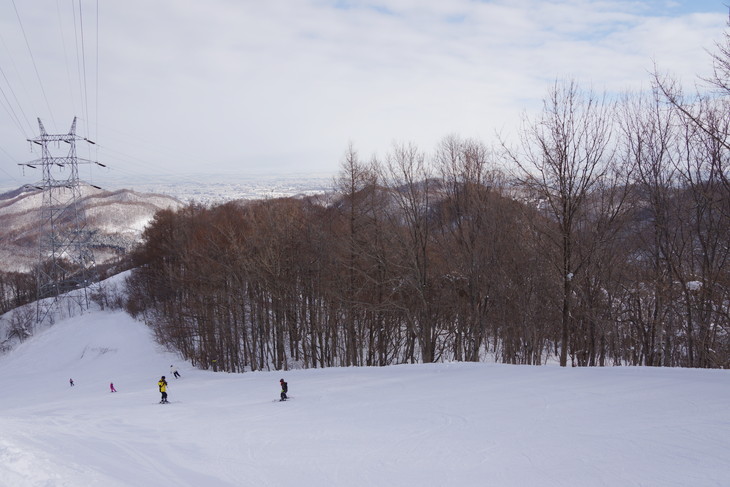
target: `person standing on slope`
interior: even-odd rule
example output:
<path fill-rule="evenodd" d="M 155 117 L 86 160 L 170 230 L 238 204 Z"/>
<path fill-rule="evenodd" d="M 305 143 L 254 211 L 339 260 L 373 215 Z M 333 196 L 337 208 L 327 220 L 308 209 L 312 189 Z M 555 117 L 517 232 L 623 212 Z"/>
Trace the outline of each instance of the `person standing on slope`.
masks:
<path fill-rule="evenodd" d="M 180 375 L 176 368 L 172 365 L 170 367 L 170 372 L 175 378 L 179 378 L 180 376 Z"/>
<path fill-rule="evenodd" d="M 113 382 L 111 383 L 110 384 L 110 392 L 115 393 L 113 392 L 117 392 L 114 386 Z"/>
<path fill-rule="evenodd" d="M 281 397 L 280 401 L 284 401 L 288 398 L 287 394 L 288 390 L 288 385 L 286 381 L 285 383 L 284 378 L 280 379 L 281 391 L 280 397 Z"/>
<path fill-rule="evenodd" d="M 70 378 L 69 381 L 71 387 L 75 386 L 74 385 L 74 382 L 72 378 Z"/>
<path fill-rule="evenodd" d="M 165 379 L 165 376 L 162 376 L 160 380 L 158 382 L 158 387 L 161 394 L 161 399 L 160 403 L 168 403 L 167 396 L 166 387 L 167 389 L 167 383 Z"/>

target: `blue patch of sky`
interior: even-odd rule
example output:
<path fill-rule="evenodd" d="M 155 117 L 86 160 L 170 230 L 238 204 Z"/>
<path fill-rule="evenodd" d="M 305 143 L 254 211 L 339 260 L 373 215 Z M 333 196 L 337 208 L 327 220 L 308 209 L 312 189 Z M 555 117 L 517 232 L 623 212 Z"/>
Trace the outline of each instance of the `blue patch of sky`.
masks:
<path fill-rule="evenodd" d="M 392 15 L 396 15 L 396 12 L 389 8 L 383 5 L 367 5 L 365 8 L 376 12 L 380 14 L 394 16 Z"/>
<path fill-rule="evenodd" d="M 728 6 L 730 3 L 726 0 L 662 0 L 658 1 L 646 2 L 656 7 L 656 14 L 660 16 L 663 15 L 671 15 L 697 13 L 728 13 Z"/>
<path fill-rule="evenodd" d="M 335 9 L 344 10 L 369 10 L 385 15 L 393 16 L 397 15 L 397 12 L 387 6 L 383 3 L 371 3 L 359 1 L 347 0 L 335 0 L 332 5 Z"/>
<path fill-rule="evenodd" d="M 345 0 L 338 0 L 334 2 L 333 2 L 332 6 L 336 9 L 343 10 L 349 10 L 353 8 L 352 2 Z"/>
<path fill-rule="evenodd" d="M 443 17 L 443 19 L 446 23 L 453 24 L 459 24 L 464 23 L 467 19 L 467 15 L 465 14 L 454 14 Z"/>
<path fill-rule="evenodd" d="M 583 3 L 590 5 L 592 3 L 598 6 L 609 6 L 613 4 L 619 5 L 632 11 L 654 16 L 670 16 L 694 13 L 710 13 L 714 12 L 727 14 L 730 3 L 728 0 L 607 0 L 583 0 Z M 472 0 L 478 3 L 500 3 L 511 5 L 510 0 Z M 571 3 L 567 1 L 557 3 Z"/>
<path fill-rule="evenodd" d="M 715 13 L 727 15 L 728 11 L 728 0 L 645 0 L 632 2 L 618 2 L 614 4 L 610 2 L 599 2 L 597 5 L 610 11 L 622 11 L 619 9 L 626 8 L 625 12 L 642 17 L 677 17 L 697 13 Z M 638 17 L 624 21 L 609 21 L 602 23 L 589 24 L 586 29 L 572 32 L 563 31 L 563 35 L 567 33 L 572 40 L 579 42 L 596 42 L 616 32 L 629 29 L 640 19 Z M 586 3 L 591 4 L 590 0 Z"/>

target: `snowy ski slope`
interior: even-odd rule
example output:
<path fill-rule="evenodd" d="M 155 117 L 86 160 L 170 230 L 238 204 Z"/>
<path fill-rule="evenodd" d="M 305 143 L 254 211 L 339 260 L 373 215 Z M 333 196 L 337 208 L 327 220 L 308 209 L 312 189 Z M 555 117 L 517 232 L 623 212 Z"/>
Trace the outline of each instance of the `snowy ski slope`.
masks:
<path fill-rule="evenodd" d="M 730 486 L 730 375 L 729 371 L 644 368 L 571 368 L 467 364 L 405 365 L 381 368 L 347 368 L 230 374 L 195 370 L 153 343 L 149 330 L 123 313 L 95 311 L 56 324 L 0 358 L 0 485 L 6 487 L 173 486 L 177 487 L 280 486 L 632 486 Z M 162 374 L 168 377 L 171 405 L 160 405 L 156 382 Z M 287 379 L 292 400 L 278 403 L 279 378 Z M 170 378 L 170 364 L 176 364 L 183 378 Z M 108 392 L 111 381 L 119 392 Z"/>

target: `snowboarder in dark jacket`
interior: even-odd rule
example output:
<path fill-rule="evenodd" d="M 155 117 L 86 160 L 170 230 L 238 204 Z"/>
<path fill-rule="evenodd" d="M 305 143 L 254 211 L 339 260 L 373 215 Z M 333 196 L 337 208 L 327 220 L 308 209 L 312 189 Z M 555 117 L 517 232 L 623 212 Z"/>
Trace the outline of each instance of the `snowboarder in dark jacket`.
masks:
<path fill-rule="evenodd" d="M 287 399 L 288 398 L 287 394 L 288 390 L 288 386 L 287 382 L 285 382 L 283 378 L 280 381 L 281 389 L 280 400 L 283 401 Z"/>

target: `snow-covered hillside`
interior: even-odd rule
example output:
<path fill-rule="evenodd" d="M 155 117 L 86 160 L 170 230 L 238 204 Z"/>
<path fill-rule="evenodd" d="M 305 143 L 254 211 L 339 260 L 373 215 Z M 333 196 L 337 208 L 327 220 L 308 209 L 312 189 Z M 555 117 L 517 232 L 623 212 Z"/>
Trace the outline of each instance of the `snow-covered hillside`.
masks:
<path fill-rule="evenodd" d="M 172 197 L 162 195 L 136 192 L 129 190 L 103 191 L 88 185 L 82 185 L 80 206 L 86 211 L 86 229 L 93 233 L 96 263 L 100 264 L 125 252 L 139 241 L 142 231 L 158 210 L 169 208 L 176 209 L 182 206 L 182 202 Z M 27 271 L 38 262 L 38 233 L 41 221 L 40 210 L 43 204 L 43 196 L 41 191 L 35 190 L 29 191 L 17 190 L 0 195 L 0 260 L 3 264 L 3 271 Z M 70 194 L 60 199 L 71 198 Z"/>
<path fill-rule="evenodd" d="M 109 191 L 101 190 L 89 185 L 82 185 L 81 190 L 87 221 L 87 229 L 95 232 L 94 251 L 96 263 L 101 264 L 116 257 L 138 242 L 141 233 L 157 210 L 167 208 L 176 209 L 187 203 L 218 204 L 227 201 L 324 194 L 332 190 L 333 179 L 331 175 L 305 175 L 293 174 L 285 176 L 266 175 L 248 176 L 237 174 L 208 174 L 204 175 L 184 175 L 148 177 L 144 179 L 123 178 L 116 180 L 112 178 L 105 180 L 104 188 L 114 188 Z M 20 188 L 6 191 L 0 195 L 0 259 L 2 270 L 26 272 L 38 262 L 37 232 L 40 224 L 39 210 L 43 202 L 41 191 Z"/>
<path fill-rule="evenodd" d="M 148 330 L 122 312 L 95 311 L 57 323 L 0 358 L 0 485 L 4 487 L 223 486 L 527 486 L 724 486 L 730 478 L 730 375 L 729 371 L 646 368 L 557 368 L 464 363 L 227 374 L 196 370 L 154 344 Z M 171 405 L 160 405 L 156 382 L 162 374 L 168 376 Z M 277 402 L 279 378 L 288 380 L 292 400 Z M 168 374 L 171 363 L 178 367 L 183 378 L 175 380 Z M 119 392 L 109 392 L 111 381 Z"/>

